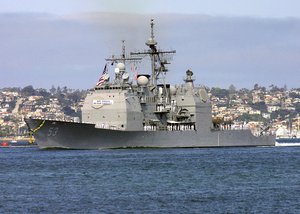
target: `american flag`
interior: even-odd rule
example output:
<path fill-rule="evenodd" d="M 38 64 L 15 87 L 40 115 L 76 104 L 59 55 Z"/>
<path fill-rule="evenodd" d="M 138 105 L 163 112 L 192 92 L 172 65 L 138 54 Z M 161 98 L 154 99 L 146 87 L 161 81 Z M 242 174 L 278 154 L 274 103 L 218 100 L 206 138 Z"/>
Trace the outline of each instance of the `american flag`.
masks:
<path fill-rule="evenodd" d="M 131 71 L 133 72 L 135 80 L 137 80 L 138 71 L 137 70 L 137 65 L 135 64 L 131 64 Z"/>
<path fill-rule="evenodd" d="M 103 70 L 102 74 L 99 79 L 96 85 L 97 86 L 101 86 L 105 81 L 105 76 L 108 72 L 107 67 L 107 63 L 106 63 Z"/>

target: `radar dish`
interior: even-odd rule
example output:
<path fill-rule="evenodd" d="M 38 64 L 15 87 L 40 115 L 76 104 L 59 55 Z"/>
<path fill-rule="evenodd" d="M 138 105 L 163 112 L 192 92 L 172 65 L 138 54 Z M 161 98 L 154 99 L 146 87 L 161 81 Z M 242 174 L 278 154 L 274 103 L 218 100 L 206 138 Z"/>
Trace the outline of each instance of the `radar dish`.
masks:
<path fill-rule="evenodd" d="M 199 93 L 200 97 L 203 102 L 207 102 L 208 98 L 208 95 L 205 89 L 201 88 L 199 91 Z"/>

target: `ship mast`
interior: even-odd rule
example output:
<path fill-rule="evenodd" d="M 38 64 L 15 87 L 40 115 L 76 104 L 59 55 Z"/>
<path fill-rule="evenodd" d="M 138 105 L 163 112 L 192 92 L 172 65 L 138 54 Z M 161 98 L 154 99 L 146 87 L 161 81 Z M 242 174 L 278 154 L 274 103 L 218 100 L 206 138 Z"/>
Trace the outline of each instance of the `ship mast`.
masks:
<path fill-rule="evenodd" d="M 139 52 L 132 52 L 129 54 L 134 55 L 149 55 L 151 60 L 151 68 L 152 72 L 150 85 L 157 86 L 157 83 L 159 79 L 163 79 L 163 83 L 164 81 L 164 76 L 163 76 L 168 70 L 165 65 L 170 64 L 165 57 L 167 55 L 173 54 L 177 52 L 175 50 L 167 51 L 159 50 L 157 47 L 157 43 L 155 39 L 154 32 L 154 19 L 151 19 L 151 23 L 150 24 L 151 28 L 151 32 L 150 37 L 145 43 L 150 49 L 145 51 Z"/>
<path fill-rule="evenodd" d="M 126 74 L 125 69 L 125 65 L 128 61 L 132 61 L 137 62 L 135 61 L 139 61 L 143 58 L 138 57 L 126 56 L 125 40 L 122 40 L 122 52 L 120 56 L 116 58 L 113 54 L 112 57 L 104 59 L 107 61 L 112 63 L 110 64 L 112 65 L 115 63 L 117 63 L 117 67 L 115 71 L 115 82 L 120 84 L 123 82 L 122 79 L 123 75 Z"/>

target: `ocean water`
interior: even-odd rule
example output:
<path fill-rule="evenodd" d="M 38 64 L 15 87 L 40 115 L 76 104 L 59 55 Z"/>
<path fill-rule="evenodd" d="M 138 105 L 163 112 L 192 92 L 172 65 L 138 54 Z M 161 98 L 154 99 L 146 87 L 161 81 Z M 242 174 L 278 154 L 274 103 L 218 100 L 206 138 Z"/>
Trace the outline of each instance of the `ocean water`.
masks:
<path fill-rule="evenodd" d="M 83 150 L 40 150 L 36 148 L 0 148 L 0 213 L 300 213 L 300 147 L 266 147 L 262 148 L 167 149 L 130 149 L 89 151 Z"/>

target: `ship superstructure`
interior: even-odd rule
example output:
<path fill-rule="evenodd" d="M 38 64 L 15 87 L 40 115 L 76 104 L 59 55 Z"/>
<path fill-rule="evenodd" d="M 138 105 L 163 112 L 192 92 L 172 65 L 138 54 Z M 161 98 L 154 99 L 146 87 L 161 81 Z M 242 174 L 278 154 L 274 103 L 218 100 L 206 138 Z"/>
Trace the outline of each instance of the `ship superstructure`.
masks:
<path fill-rule="evenodd" d="M 162 130 L 175 131 L 196 130 L 200 123 L 196 124 L 197 118 L 207 125 L 207 129 L 210 129 L 211 117 L 211 106 L 207 99 L 207 95 L 205 89 L 197 91 L 194 88 L 193 72 L 189 69 L 186 73 L 185 84 L 179 88 L 166 83 L 165 77 L 168 70 L 165 64 L 171 64 L 167 59 L 169 54 L 174 54 L 175 50 L 169 51 L 159 50 L 155 41 L 153 29 L 154 23 L 151 19 L 151 36 L 146 44 L 150 49 L 142 52 L 131 52 L 131 57 L 126 57 L 124 42 L 122 55 L 118 58 L 110 58 L 105 60 L 112 62 L 117 65 L 115 69 L 115 80 L 110 83 L 108 75 L 101 86 L 97 86 L 88 94 L 82 110 L 82 122 L 96 124 L 96 128 L 100 128 L 135 131 L 157 131 Z M 125 71 L 127 61 L 137 61 L 142 59 L 135 56 L 150 56 L 151 62 L 151 75 L 147 74 L 139 74 L 137 77 L 137 85 L 133 85 L 129 81 L 129 74 Z M 200 113 L 205 108 L 206 118 L 200 118 Z"/>

